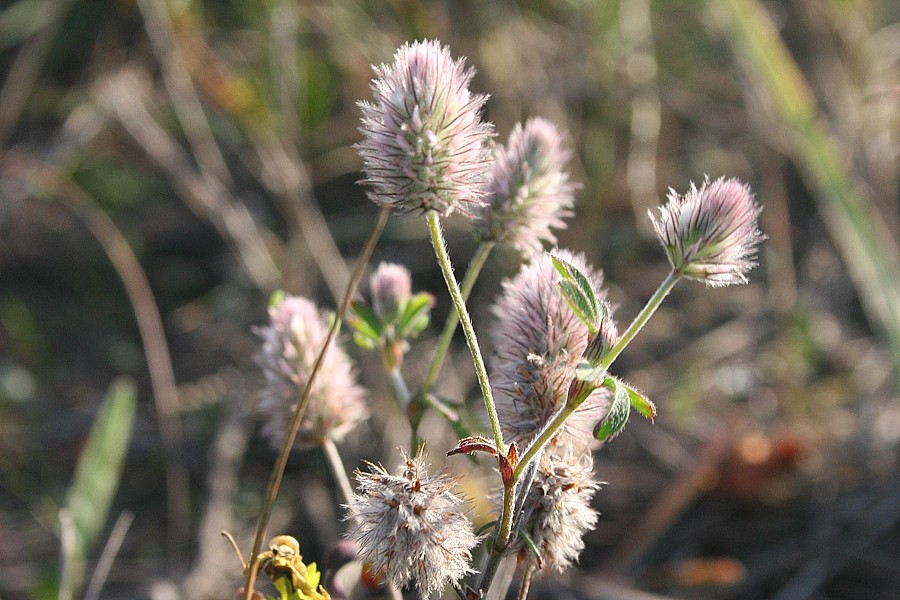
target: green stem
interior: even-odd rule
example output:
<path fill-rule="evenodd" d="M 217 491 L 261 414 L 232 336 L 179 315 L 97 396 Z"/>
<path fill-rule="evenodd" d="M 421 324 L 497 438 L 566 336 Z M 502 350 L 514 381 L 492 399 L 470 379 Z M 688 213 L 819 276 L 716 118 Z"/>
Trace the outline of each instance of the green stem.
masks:
<path fill-rule="evenodd" d="M 672 269 L 645 306 L 635 318 L 624 333 L 620 336 L 618 340 L 600 362 L 599 367 L 606 370 L 643 327 L 658 308 L 682 275 L 676 270 Z"/>
<path fill-rule="evenodd" d="M 412 397 L 407 384 L 399 368 L 399 367 L 387 369 L 386 372 L 400 412 L 408 417 L 411 429 L 410 448 L 411 455 L 415 455 L 421 442 L 418 433 L 419 419 L 414 416 L 414 411 L 420 411 L 418 405 L 411 403 Z"/>
<path fill-rule="evenodd" d="M 558 411 L 554 416 L 544 427 L 535 438 L 528 447 L 513 472 L 512 482 L 518 481 L 524 471 L 532 460 L 542 451 L 544 447 L 556 434 L 563 425 L 565 421 L 578 407 L 567 405 Z"/>
<path fill-rule="evenodd" d="M 338 485 L 342 494 L 345 504 L 351 504 L 353 493 L 349 477 L 334 441 L 330 438 L 326 437 L 321 444 L 323 452 L 334 479 Z"/>
<path fill-rule="evenodd" d="M 428 210 L 426 217 L 437 259 L 462 326 L 472 356 L 477 378 L 479 382 L 493 433 L 497 450 L 505 455 L 506 451 L 484 361 L 478 343 L 476 335 L 461 292 L 453 273 L 452 267 L 443 237 L 438 213 Z"/>
<path fill-rule="evenodd" d="M 404 378 L 398 367 L 387 370 L 388 379 L 400 409 L 405 411 L 408 407 L 411 399 L 411 394 Z"/>
<path fill-rule="evenodd" d="M 424 384 L 420 393 L 423 397 L 432 390 L 444 361 L 459 320 L 458 314 L 454 311 L 448 315 Z M 467 271 L 460 285 L 463 301 L 467 300 L 486 261 L 496 243 L 492 241 L 483 241 L 479 245 L 469 264 Z"/>
<path fill-rule="evenodd" d="M 308 404 L 314 381 L 319 373 L 326 354 L 342 322 L 361 277 L 389 216 L 390 208 L 386 206 L 380 210 L 373 230 L 359 258 L 325 341 L 311 370 L 307 384 L 295 411 L 294 416 L 270 477 L 263 506 L 259 516 L 253 545 L 248 563 L 243 600 L 251 600 L 258 568 L 258 559 L 274 502 L 278 492 L 292 447 Z"/>

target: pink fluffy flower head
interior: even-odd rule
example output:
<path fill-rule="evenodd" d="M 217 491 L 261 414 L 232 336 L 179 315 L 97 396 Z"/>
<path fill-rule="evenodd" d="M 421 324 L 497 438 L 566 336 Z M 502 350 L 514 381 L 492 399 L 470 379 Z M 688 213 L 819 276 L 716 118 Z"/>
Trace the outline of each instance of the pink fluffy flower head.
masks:
<path fill-rule="evenodd" d="M 491 358 L 491 381 L 500 422 L 506 437 L 523 447 L 567 401 L 570 386 L 589 339 L 588 327 L 576 315 L 559 290 L 560 275 L 553 266 L 550 256 L 546 253 L 535 256 L 513 279 L 504 282 L 502 294 L 492 309 L 496 321 L 491 332 L 495 350 Z M 608 404 L 608 390 L 599 387 L 591 393 L 568 420 L 557 438 L 557 443 L 584 443 L 592 438 L 592 428 L 605 414 Z M 574 266 L 591 280 L 596 291 L 601 291 L 602 273 L 588 266 L 583 255 L 561 250 L 553 254 Z M 615 326 L 609 316 L 609 321 L 604 323 L 605 331 L 614 336 Z"/>
<path fill-rule="evenodd" d="M 756 265 L 755 258 L 758 244 L 765 238 L 758 229 L 758 219 L 761 209 L 755 202 L 748 186 L 736 179 L 719 178 L 711 184 L 707 179 L 698 190 L 694 184 L 683 197 L 671 190 L 666 205 L 660 208 L 660 217 L 656 218 L 650 213 L 656 233 L 666 252 L 673 269 L 683 276 L 705 282 L 708 286 L 719 287 L 747 282 L 746 273 Z"/>
<path fill-rule="evenodd" d="M 457 481 L 444 474 L 428 475 L 422 450 L 413 458 L 405 456 L 395 475 L 388 473 L 383 466 L 369 463 L 369 472 L 355 472 L 359 490 L 347 507 L 347 520 L 352 521 L 348 537 L 358 543 L 361 559 L 372 564 L 373 571 L 384 575 L 394 586 L 401 587 L 414 580 L 420 595 L 426 598 L 440 591 L 449 582 L 455 582 L 470 572 L 471 551 L 478 541 L 465 514 L 469 503 L 451 491 Z"/>
<path fill-rule="evenodd" d="M 492 126 L 480 120 L 480 111 L 487 99 L 485 95 L 472 94 L 468 88 L 475 71 L 464 66 L 464 59 L 455 60 L 438 41 L 426 41 L 403 45 L 395 54 L 393 64 L 374 67 L 376 78 L 372 81 L 373 103 L 360 102 L 363 115 L 361 131 L 365 139 L 356 146 L 364 162 L 365 181 L 370 187 L 369 197 L 376 203 L 411 210 L 433 210 L 446 215 L 456 210 L 471 217 L 473 208 L 482 204 L 483 189 L 491 156 L 486 144 L 493 132 Z"/>
<path fill-rule="evenodd" d="M 276 448 L 282 444 L 293 416 L 294 410 L 306 387 L 314 363 L 326 340 L 328 329 L 328 316 L 321 313 L 313 302 L 303 297 L 286 296 L 269 308 L 270 324 L 257 330 L 263 341 L 257 360 L 264 373 L 266 385 L 258 405 L 258 411 L 264 418 L 262 432 Z M 295 442 L 296 446 L 318 443 L 327 437 L 338 441 L 368 416 L 362 387 L 357 384 L 351 361 L 343 349 L 332 342 L 333 346 L 328 351 L 313 386 L 307 407 Z"/>
<path fill-rule="evenodd" d="M 492 177 L 488 185 L 487 206 L 482 209 L 482 234 L 487 239 L 508 243 L 524 254 L 540 253 L 544 241 L 554 245 L 557 239 L 551 230 L 565 228 L 564 219 L 571 216 L 575 189 L 564 167 L 571 154 L 564 149 L 561 136 L 552 122 L 539 118 L 531 118 L 523 126 L 517 123 L 510 135 L 506 146 L 498 145 L 494 152 L 495 158 Z"/>
<path fill-rule="evenodd" d="M 591 506 L 592 499 L 600 484 L 593 477 L 591 454 L 587 453 L 551 454 L 542 459 L 535 476 L 535 481 L 530 489 L 523 508 L 526 515 L 524 526 L 540 555 L 540 565 L 545 569 L 553 569 L 561 573 L 575 562 L 584 548 L 583 536 L 596 525 L 599 515 Z M 532 561 L 538 559 L 531 553 L 523 550 Z"/>

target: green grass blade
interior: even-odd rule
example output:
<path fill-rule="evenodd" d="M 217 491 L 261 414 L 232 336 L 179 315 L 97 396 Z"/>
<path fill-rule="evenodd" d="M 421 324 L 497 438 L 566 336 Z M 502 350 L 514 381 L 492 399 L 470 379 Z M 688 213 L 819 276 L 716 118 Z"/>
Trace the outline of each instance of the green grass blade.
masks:
<path fill-rule="evenodd" d="M 61 520 L 70 537 L 69 542 L 63 545 L 61 588 L 66 593 L 60 597 L 76 597 L 84 579 L 86 559 L 104 528 L 112 499 L 118 486 L 131 435 L 136 405 L 136 391 L 133 382 L 127 379 L 118 379 L 111 385 L 101 405 L 87 441 L 81 453 L 64 507 L 61 511 Z"/>
<path fill-rule="evenodd" d="M 748 62 L 763 91 L 771 98 L 778 119 L 788 132 L 794 149 L 793 156 L 815 194 L 817 206 L 839 249 L 868 316 L 873 325 L 882 332 L 894 351 L 896 371 L 900 385 L 900 250 L 877 212 L 863 194 L 842 160 L 840 150 L 830 133 L 807 82 L 759 0 L 716 0 L 710 5 L 725 16 L 731 39 Z"/>

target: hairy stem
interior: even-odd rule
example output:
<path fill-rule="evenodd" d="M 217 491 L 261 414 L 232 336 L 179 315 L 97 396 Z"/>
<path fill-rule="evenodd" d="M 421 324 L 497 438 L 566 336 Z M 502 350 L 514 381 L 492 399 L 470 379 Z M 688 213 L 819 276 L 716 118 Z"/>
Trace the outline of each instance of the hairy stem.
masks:
<path fill-rule="evenodd" d="M 341 303 L 336 313 L 324 344 L 317 357 L 302 396 L 295 411 L 294 416 L 270 478 L 263 507 L 259 517 L 253 546 L 248 564 L 244 595 L 244 600 L 251 600 L 257 573 L 257 561 L 262 545 L 268 523 L 290 453 L 308 403 L 313 384 L 334 338 L 343 320 L 360 279 L 389 216 L 390 207 L 383 207 L 379 213 L 372 233 L 358 260 Z"/>
<path fill-rule="evenodd" d="M 462 326 L 472 356 L 477 378 L 479 382 L 493 433 L 497 450 L 505 455 L 506 451 L 484 361 L 480 350 L 475 332 L 463 297 L 453 272 L 452 266 L 443 237 L 438 213 L 434 211 L 427 211 L 426 217 L 437 259 Z"/>
<path fill-rule="evenodd" d="M 420 393 L 423 397 L 432 390 L 444 361 L 460 318 L 455 311 L 448 315 L 424 384 Z M 465 275 L 460 285 L 460 289 L 463 300 L 467 300 L 482 269 L 495 244 L 493 241 L 485 241 L 480 243 L 470 262 Z"/>
<path fill-rule="evenodd" d="M 644 307 L 610 350 L 602 359 L 599 366 L 606 370 L 643 327 L 658 308 L 682 275 L 673 269 L 663 281 Z"/>

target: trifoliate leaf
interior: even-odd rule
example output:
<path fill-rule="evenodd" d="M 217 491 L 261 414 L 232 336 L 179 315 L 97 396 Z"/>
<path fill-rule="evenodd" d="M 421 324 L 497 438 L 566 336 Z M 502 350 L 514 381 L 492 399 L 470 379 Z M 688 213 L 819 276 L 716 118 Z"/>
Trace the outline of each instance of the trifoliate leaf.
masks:
<path fill-rule="evenodd" d="M 373 348 L 381 339 L 383 331 L 383 325 L 378 317 L 370 307 L 361 303 L 353 303 L 350 308 L 351 313 L 346 320 L 357 334 L 372 341 L 373 345 L 368 347 L 360 344 L 364 348 Z M 358 337 L 355 334 L 354 339 Z"/>
<path fill-rule="evenodd" d="M 397 327 L 399 337 L 406 339 L 415 337 L 428 326 L 430 319 L 430 310 L 434 303 L 434 297 L 425 291 L 414 295 L 408 300 L 398 320 Z"/>
<path fill-rule="evenodd" d="M 587 326 L 591 335 L 596 333 L 599 325 L 601 314 L 601 307 L 589 279 L 574 266 L 563 260 L 551 255 L 552 263 L 563 279 L 560 283 L 560 288 L 565 298 L 576 314 Z"/>

